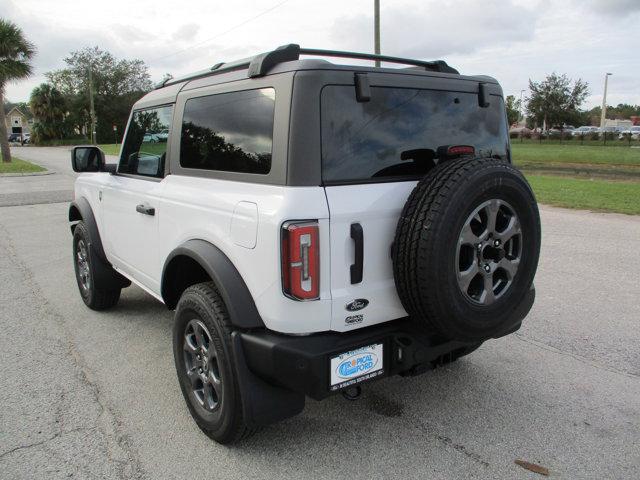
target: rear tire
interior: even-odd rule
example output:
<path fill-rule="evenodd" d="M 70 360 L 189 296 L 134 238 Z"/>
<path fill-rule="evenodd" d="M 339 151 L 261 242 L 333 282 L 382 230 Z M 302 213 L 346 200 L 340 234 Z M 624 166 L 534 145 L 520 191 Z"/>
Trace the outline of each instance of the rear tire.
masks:
<path fill-rule="evenodd" d="M 100 283 L 105 276 L 105 270 L 112 270 L 112 267 L 105 265 L 95 253 L 92 247 L 92 243 L 87 228 L 82 221 L 75 226 L 73 234 L 73 243 L 74 265 L 76 278 L 81 297 L 86 305 L 91 309 L 98 311 L 105 310 L 111 308 L 117 304 L 119 300 L 121 292 L 121 288 L 114 288 L 111 284 L 109 289 Z M 109 273 L 116 274 L 115 271 Z"/>
<path fill-rule="evenodd" d="M 212 281 L 193 285 L 184 291 L 177 305 L 173 333 L 173 343 L 174 357 L 180 387 L 192 417 L 200 429 L 209 437 L 221 444 L 232 444 L 251 435 L 255 430 L 247 427 L 243 414 L 241 392 L 237 381 L 238 376 L 232 349 L 231 334 L 233 330 L 226 307 Z"/>
<path fill-rule="evenodd" d="M 496 336 L 509 330 L 520 318 L 514 318 L 529 292 L 537 268 L 540 246 L 540 224 L 537 204 L 532 190 L 520 172 L 509 163 L 491 158 L 468 159 L 463 158 L 439 164 L 419 182 L 407 200 L 397 227 L 392 257 L 397 291 L 407 313 L 427 329 L 450 339 L 475 342 Z"/>

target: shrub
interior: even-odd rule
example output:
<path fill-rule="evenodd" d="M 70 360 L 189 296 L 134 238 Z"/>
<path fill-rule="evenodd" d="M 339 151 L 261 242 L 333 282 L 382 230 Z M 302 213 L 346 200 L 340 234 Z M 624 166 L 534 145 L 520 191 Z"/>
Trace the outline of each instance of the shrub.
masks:
<path fill-rule="evenodd" d="M 90 143 L 90 141 L 87 137 L 77 136 L 76 137 L 60 139 L 43 140 L 36 142 L 31 142 L 41 146 L 70 146 L 81 145 Z"/>

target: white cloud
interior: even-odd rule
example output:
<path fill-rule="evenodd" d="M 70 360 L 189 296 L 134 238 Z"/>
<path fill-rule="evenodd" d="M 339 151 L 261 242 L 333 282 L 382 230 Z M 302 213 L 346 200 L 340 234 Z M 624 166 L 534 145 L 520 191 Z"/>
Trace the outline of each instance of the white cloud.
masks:
<path fill-rule="evenodd" d="M 520 6 L 511 1 L 488 0 L 481 2 L 474 0 L 464 0 L 452 1 L 433 0 L 429 1 L 406 3 L 389 3 L 387 7 L 381 9 L 382 24 L 381 35 L 387 53 L 399 56 L 437 57 L 446 55 L 475 52 L 483 48 L 500 45 L 511 45 L 515 42 L 528 41 L 533 39 L 536 24 L 539 14 L 534 10 Z M 373 15 L 359 15 L 337 19 L 331 32 L 340 43 L 356 50 L 370 48 L 373 31 Z"/>

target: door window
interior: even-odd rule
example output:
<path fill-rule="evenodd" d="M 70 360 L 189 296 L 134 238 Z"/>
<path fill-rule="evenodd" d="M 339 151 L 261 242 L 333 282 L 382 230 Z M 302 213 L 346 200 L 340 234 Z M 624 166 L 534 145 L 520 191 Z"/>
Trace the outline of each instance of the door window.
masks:
<path fill-rule="evenodd" d="M 123 146 L 117 173 L 130 174 L 162 178 L 164 174 L 168 135 L 171 126 L 173 106 L 165 106 L 156 108 L 134 111 Z"/>

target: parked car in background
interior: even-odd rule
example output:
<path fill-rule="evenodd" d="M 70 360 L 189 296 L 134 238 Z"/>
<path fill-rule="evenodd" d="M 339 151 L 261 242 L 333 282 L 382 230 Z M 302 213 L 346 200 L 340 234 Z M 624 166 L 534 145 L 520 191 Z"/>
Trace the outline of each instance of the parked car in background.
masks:
<path fill-rule="evenodd" d="M 510 136 L 518 135 L 519 136 L 526 136 L 531 134 L 532 132 L 533 131 L 525 126 L 513 126 L 509 128 L 509 132 Z"/>
<path fill-rule="evenodd" d="M 168 138 L 169 134 L 169 131 L 167 130 L 163 130 L 156 134 L 155 134 L 157 141 L 162 142 L 166 142 Z"/>
<path fill-rule="evenodd" d="M 560 138 L 562 136 L 566 136 L 571 135 L 575 127 L 571 126 L 554 126 L 545 132 L 548 137 L 556 138 Z"/>
<path fill-rule="evenodd" d="M 11 143 L 18 143 L 22 144 L 29 143 L 30 138 L 30 134 L 29 134 L 12 133 L 8 135 L 8 142 Z"/>
<path fill-rule="evenodd" d="M 590 126 L 580 126 L 572 131 L 572 135 L 575 136 L 587 135 L 593 132 L 597 132 L 599 131 L 598 127 Z"/>
<path fill-rule="evenodd" d="M 633 126 L 625 129 L 620 132 L 619 139 L 625 139 L 629 134 L 631 137 L 631 139 L 636 140 L 640 139 L 640 126 Z"/>

